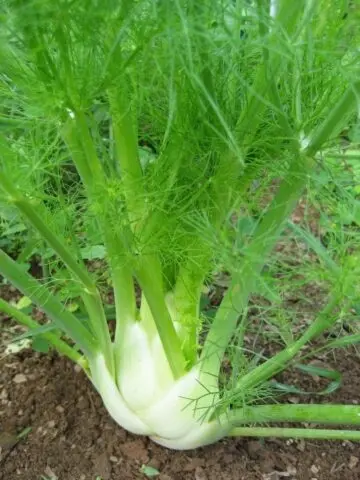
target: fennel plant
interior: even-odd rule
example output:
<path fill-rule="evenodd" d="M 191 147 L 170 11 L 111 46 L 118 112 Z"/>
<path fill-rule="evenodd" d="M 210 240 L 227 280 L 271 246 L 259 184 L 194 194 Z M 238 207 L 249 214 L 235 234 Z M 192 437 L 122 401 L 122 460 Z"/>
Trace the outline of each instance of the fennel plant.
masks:
<path fill-rule="evenodd" d="M 0 309 L 49 342 L 59 353 L 80 364 L 101 396 L 110 415 L 126 430 L 144 435 L 169 448 L 190 449 L 211 443 L 227 435 L 286 436 L 313 438 L 360 439 L 360 431 L 310 428 L 281 428 L 282 422 L 359 426 L 360 407 L 355 405 L 274 404 L 271 379 L 291 365 L 304 348 L 336 323 L 338 308 L 348 308 L 356 296 L 356 244 L 340 264 L 320 247 L 315 252 L 326 259 L 328 296 L 325 304 L 306 327 L 281 338 L 278 354 L 260 360 L 245 348 L 245 334 L 251 327 L 247 314 L 249 298 L 262 286 L 267 264 L 291 214 L 315 173 L 322 169 L 323 153 L 333 148 L 342 129 L 357 121 L 360 94 L 358 18 L 346 1 L 182 0 L 167 2 L 143 0 L 58 0 L 1 0 L 0 95 L 0 186 L 2 203 L 19 212 L 26 224 L 35 231 L 38 250 L 51 252 L 43 280 L 37 280 L 14 258 L 0 250 L 0 273 L 45 313 L 50 322 L 44 327 L 6 301 L 0 299 Z M 105 279 L 99 272 L 91 272 L 82 255 L 92 233 L 96 245 L 103 246 L 116 310 L 115 334 L 110 331 L 104 303 Z M 221 268 L 227 271 L 231 279 L 212 321 L 205 318 L 200 309 L 201 296 L 212 275 Z M 86 315 L 84 321 L 67 307 L 56 270 L 66 272 L 63 283 L 72 286 Z M 256 214 L 241 241 L 234 242 L 235 218 L 245 218 L 255 202 Z M 141 303 L 137 302 L 135 284 L 141 289 Z M 227 372 L 223 362 L 231 362 Z"/>

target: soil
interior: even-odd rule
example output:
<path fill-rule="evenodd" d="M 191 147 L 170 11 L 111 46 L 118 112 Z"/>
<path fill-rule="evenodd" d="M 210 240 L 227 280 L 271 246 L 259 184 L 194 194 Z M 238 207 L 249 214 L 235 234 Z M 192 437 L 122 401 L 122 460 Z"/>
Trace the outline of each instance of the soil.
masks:
<path fill-rule="evenodd" d="M 54 354 L 50 356 L 24 350 L 17 354 L 3 358 L 0 363 L 0 480 L 130 480 L 148 478 L 141 470 L 143 465 L 154 467 L 159 473 L 154 479 L 162 480 L 283 480 L 360 479 L 360 445 L 352 442 L 323 442 L 269 439 L 262 441 L 255 439 L 227 439 L 205 448 L 184 452 L 171 451 L 156 445 L 147 439 L 127 433 L 113 422 L 102 405 L 100 398 L 82 372 L 69 361 Z M 344 385 L 327 401 L 355 403 L 360 400 L 360 364 L 354 364 L 354 352 L 345 352 L 337 359 L 336 366 L 344 373 Z M 23 432 L 23 437 L 19 439 L 18 434 Z"/>

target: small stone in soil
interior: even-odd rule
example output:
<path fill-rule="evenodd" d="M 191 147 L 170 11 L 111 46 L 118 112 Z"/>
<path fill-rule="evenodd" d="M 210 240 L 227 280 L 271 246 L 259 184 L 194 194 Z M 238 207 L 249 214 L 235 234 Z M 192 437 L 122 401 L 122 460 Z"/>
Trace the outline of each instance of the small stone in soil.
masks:
<path fill-rule="evenodd" d="M 7 400 L 8 398 L 8 394 L 6 390 L 4 388 L 0 393 L 0 400 Z"/>
<path fill-rule="evenodd" d="M 298 442 L 297 449 L 302 452 L 306 451 L 305 450 L 305 441 L 302 439 L 301 438 Z"/>
<path fill-rule="evenodd" d="M 287 471 L 288 474 L 289 472 L 289 475 L 295 476 L 297 472 L 296 468 L 292 466 L 288 466 Z"/>
<path fill-rule="evenodd" d="M 352 455 L 351 457 L 350 455 L 349 468 L 351 469 L 355 468 L 357 466 L 359 462 L 359 458 L 357 457 Z"/>
<path fill-rule="evenodd" d="M 47 465 L 44 471 L 44 472 L 49 478 L 53 479 L 57 479 L 57 477 L 52 469 L 48 466 Z"/>
<path fill-rule="evenodd" d="M 21 373 L 20 374 L 16 374 L 13 379 L 14 383 L 18 384 L 26 382 L 27 379 L 25 375 Z"/>
<path fill-rule="evenodd" d="M 315 465 L 312 465 L 310 469 L 312 473 L 317 474 L 319 472 L 319 468 Z"/>

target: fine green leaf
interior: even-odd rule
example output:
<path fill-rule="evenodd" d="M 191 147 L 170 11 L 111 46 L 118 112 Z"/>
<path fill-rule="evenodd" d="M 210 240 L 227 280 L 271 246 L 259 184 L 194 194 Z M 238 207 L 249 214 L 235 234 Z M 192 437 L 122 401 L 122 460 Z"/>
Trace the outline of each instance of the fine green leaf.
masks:
<path fill-rule="evenodd" d="M 330 381 L 330 383 L 323 389 L 319 391 L 308 391 L 290 384 L 286 384 L 274 381 L 270 383 L 277 389 L 285 393 L 292 393 L 304 395 L 327 395 L 332 393 L 338 389 L 341 385 L 342 375 L 337 371 L 323 368 L 312 365 L 308 365 L 296 364 L 294 368 L 302 372 L 307 373 L 314 376 L 318 376 Z"/>

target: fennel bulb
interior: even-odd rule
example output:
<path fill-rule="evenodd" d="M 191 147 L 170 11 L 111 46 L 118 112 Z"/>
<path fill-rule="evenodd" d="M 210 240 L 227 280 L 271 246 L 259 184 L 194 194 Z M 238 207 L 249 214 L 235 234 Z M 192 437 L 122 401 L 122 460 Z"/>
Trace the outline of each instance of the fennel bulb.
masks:
<path fill-rule="evenodd" d="M 208 375 L 201 375 L 199 367 L 195 366 L 177 381 L 173 379 L 158 334 L 151 338 L 140 322 L 135 322 L 127 328 L 124 338 L 124 347 L 119 358 L 119 366 L 116 378 L 109 372 L 103 355 L 99 354 L 90 364 L 91 376 L 94 385 L 103 399 L 104 404 L 112 418 L 121 426 L 132 433 L 150 436 L 153 441 L 166 447 L 181 450 L 190 449 L 213 443 L 227 434 L 232 426 L 226 421 L 214 420 L 208 421 L 208 413 L 218 398 L 218 392 L 213 393 L 213 378 Z"/>

